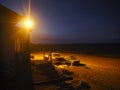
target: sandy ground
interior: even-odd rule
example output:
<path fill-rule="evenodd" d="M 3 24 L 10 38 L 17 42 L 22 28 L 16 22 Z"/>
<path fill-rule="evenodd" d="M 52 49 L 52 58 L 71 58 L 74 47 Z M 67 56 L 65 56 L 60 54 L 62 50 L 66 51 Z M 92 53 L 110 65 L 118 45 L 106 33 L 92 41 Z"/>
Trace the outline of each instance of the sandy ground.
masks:
<path fill-rule="evenodd" d="M 120 59 L 110 58 L 101 57 L 93 56 L 84 55 L 76 54 L 70 54 L 76 56 L 80 61 L 83 64 L 85 64 L 85 66 L 73 66 L 68 68 L 68 70 L 72 71 L 73 73 L 74 71 L 74 79 L 76 80 L 80 80 L 85 82 L 89 84 L 90 85 L 92 90 L 120 90 L 120 84 L 119 86 L 120 82 Z M 69 54 L 62 54 L 65 55 L 71 55 Z"/>
<path fill-rule="evenodd" d="M 64 56 L 74 55 L 75 56 L 80 60 L 81 64 L 80 66 L 73 66 L 65 67 L 65 69 L 69 70 L 69 71 L 74 73 L 73 76 L 74 80 L 70 83 L 75 86 L 75 85 L 78 86 L 83 82 L 88 83 L 86 84 L 90 87 L 89 88 L 84 90 L 89 90 L 89 89 L 92 90 L 120 90 L 120 84 L 119 86 L 120 82 L 120 59 L 104 57 L 93 56 L 78 54 L 64 53 L 60 53 Z M 40 53 L 33 53 L 31 54 L 35 56 L 34 60 L 40 60 L 41 57 L 42 59 L 42 54 Z M 76 89 L 79 90 L 80 90 L 80 89 Z M 85 89 L 82 89 L 83 90 Z"/>

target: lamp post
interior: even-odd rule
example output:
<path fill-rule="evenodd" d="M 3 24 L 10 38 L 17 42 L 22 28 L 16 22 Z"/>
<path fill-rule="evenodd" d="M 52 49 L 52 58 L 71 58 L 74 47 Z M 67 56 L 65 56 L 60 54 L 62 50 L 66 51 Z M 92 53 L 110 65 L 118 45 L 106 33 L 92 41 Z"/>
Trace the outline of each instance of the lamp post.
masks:
<path fill-rule="evenodd" d="M 33 26 L 33 22 L 29 19 L 31 18 L 28 18 L 24 20 L 24 27 L 26 31 L 25 30 L 26 36 L 25 34 L 26 38 L 25 36 L 26 41 L 25 39 L 26 43 L 25 41 L 26 45 L 25 43 L 26 46 L 25 47 L 26 50 L 25 51 L 27 55 L 25 56 L 29 56 L 27 58 L 29 57 L 30 59 L 30 36 L 31 30 Z"/>
<path fill-rule="evenodd" d="M 25 80 L 30 80 L 28 82 L 28 83 L 33 82 L 31 81 L 30 81 L 32 78 L 31 64 L 30 59 L 30 35 L 33 24 L 31 20 L 29 19 L 24 19 L 23 26 L 24 24 L 24 28 L 23 29 L 25 30 L 24 33 L 25 31 L 24 36 L 25 34 L 24 39 L 24 55 L 25 61 L 22 61 L 27 64 L 25 65 L 24 68 L 25 70 L 26 68 L 25 72 L 26 70 L 25 74 L 26 73 L 25 77 L 27 78 L 29 78 Z M 29 76 L 28 74 L 29 72 Z M 27 84 L 29 85 L 31 84 Z M 29 90 L 31 90 L 30 88 Z M 31 74 L 31 75 L 30 76 L 30 74 Z M 27 76 L 28 77 L 26 77 L 26 76 Z M 33 86 L 33 85 L 32 84 L 32 86 Z M 28 86 L 28 87 L 29 87 L 30 86 Z"/>

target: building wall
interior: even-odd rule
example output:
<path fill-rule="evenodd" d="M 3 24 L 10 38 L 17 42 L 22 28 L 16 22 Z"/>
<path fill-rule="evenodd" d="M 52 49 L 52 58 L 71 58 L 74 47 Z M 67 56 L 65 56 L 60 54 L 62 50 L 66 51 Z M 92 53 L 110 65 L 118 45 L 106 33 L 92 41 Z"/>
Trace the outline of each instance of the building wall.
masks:
<path fill-rule="evenodd" d="M 22 31 L 23 30 L 16 27 L 10 25 L 4 24 L 6 25 L 2 24 L 0 26 L 0 37 L 1 43 L 0 48 L 1 52 L 0 59 L 0 68 L 2 72 L 0 72 L 1 76 L 1 79 L 3 83 L 4 87 L 0 87 L 4 89 L 2 90 L 32 90 L 32 76 L 30 62 L 29 57 L 29 53 L 28 48 L 26 44 L 27 39 L 26 38 L 27 33 Z M 15 44 L 15 43 L 17 39 L 19 39 L 18 41 L 18 45 L 16 45 Z M 18 46 L 19 50 L 20 51 L 16 51 L 16 50 L 15 45 L 16 47 Z M 20 48 L 19 45 L 19 43 L 21 47 L 23 47 L 24 48 Z M 29 45 L 29 41 L 27 44 Z M 20 43 L 19 41 L 20 39 Z"/>

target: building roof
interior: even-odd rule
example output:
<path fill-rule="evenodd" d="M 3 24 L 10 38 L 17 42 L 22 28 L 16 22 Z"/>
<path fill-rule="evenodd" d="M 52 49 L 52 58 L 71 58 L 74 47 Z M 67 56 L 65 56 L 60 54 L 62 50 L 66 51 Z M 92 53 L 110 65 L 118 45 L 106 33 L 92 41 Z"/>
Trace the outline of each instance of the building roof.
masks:
<path fill-rule="evenodd" d="M 6 23 L 7 24 L 8 23 L 14 25 L 18 23 L 18 21 L 23 17 L 21 15 L 17 13 L 6 7 L 0 4 L 0 23 Z"/>

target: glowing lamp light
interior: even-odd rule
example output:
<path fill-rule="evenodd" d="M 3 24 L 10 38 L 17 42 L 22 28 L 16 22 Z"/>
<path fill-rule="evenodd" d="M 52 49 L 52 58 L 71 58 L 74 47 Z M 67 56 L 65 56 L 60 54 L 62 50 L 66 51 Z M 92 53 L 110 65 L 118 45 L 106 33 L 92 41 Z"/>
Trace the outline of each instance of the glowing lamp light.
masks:
<path fill-rule="evenodd" d="M 33 27 L 33 23 L 30 19 L 26 19 L 24 22 L 24 27 L 28 29 L 32 28 Z"/>
<path fill-rule="evenodd" d="M 31 23 L 32 25 L 31 20 L 30 22 L 29 20 L 25 22 L 26 27 L 31 27 Z"/>

